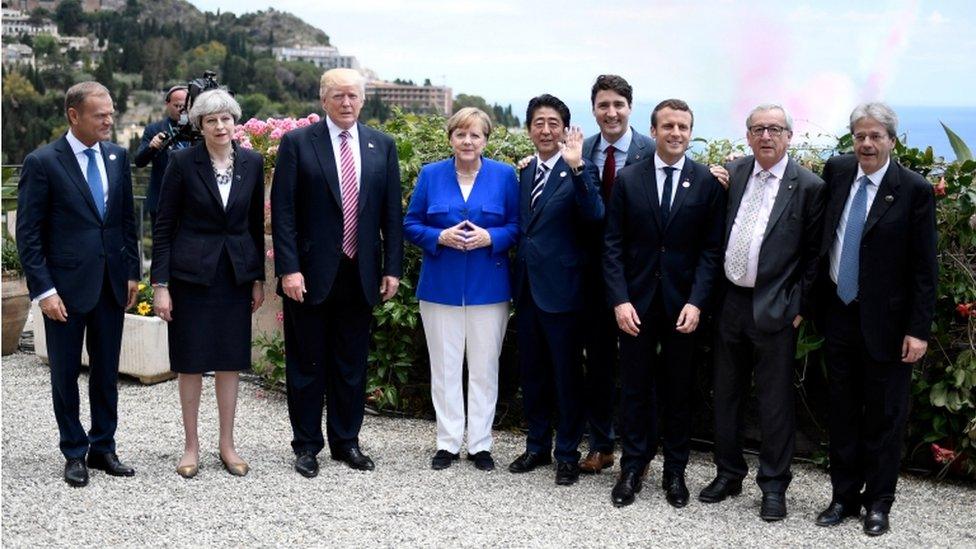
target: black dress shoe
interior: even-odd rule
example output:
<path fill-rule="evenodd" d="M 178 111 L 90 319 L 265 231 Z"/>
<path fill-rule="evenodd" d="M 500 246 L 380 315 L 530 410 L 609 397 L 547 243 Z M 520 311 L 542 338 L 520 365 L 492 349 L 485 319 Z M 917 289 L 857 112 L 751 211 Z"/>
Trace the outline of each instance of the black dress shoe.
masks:
<path fill-rule="evenodd" d="M 446 450 L 441 449 L 436 452 L 431 461 L 431 468 L 434 470 L 442 470 L 451 466 L 454 462 L 459 460 L 460 456 L 458 453 L 452 453 Z"/>
<path fill-rule="evenodd" d="M 315 455 L 310 452 L 304 452 L 297 455 L 294 466 L 296 471 L 306 478 L 312 478 L 318 475 L 319 471 L 319 464 Z"/>
<path fill-rule="evenodd" d="M 87 468 L 83 459 L 79 458 L 71 458 L 66 461 L 64 472 L 64 481 L 73 487 L 83 487 L 87 485 L 89 481 L 89 473 Z"/>
<path fill-rule="evenodd" d="M 112 476 L 123 476 L 127 477 L 134 476 L 135 472 L 133 468 L 120 462 L 116 454 L 111 452 L 100 454 L 89 454 L 87 460 L 88 467 L 94 469 L 101 470 Z"/>
<path fill-rule="evenodd" d="M 663 475 L 662 486 L 665 492 L 667 502 L 674 507 L 681 508 L 687 505 L 689 498 L 689 492 L 686 485 L 684 474 L 680 473 L 665 472 Z"/>
<path fill-rule="evenodd" d="M 516 458 L 509 466 L 509 471 L 513 473 L 525 473 L 533 470 L 540 466 L 552 464 L 552 459 L 548 452 L 544 454 L 527 451 Z"/>
<path fill-rule="evenodd" d="M 885 534 L 889 529 L 889 523 L 888 512 L 880 509 L 872 509 L 865 515 L 863 527 L 864 533 L 870 536 L 879 536 Z"/>
<path fill-rule="evenodd" d="M 611 492 L 611 499 L 615 507 L 622 507 L 634 503 L 635 495 L 641 491 L 643 481 L 641 472 L 634 470 L 629 470 L 622 472 Z"/>
<path fill-rule="evenodd" d="M 859 506 L 846 505 L 843 503 L 835 500 L 830 503 L 828 507 L 817 516 L 815 523 L 819 526 L 834 526 L 843 522 L 846 518 L 859 516 L 860 510 Z"/>
<path fill-rule="evenodd" d="M 575 484 L 578 481 L 580 473 L 580 468 L 577 461 L 571 462 L 558 462 L 556 466 L 555 483 L 556 485 L 567 486 Z"/>
<path fill-rule="evenodd" d="M 362 453 L 358 447 L 351 447 L 346 450 L 332 453 L 332 460 L 341 461 L 347 464 L 352 469 L 364 471 L 371 471 L 375 469 L 375 465 L 369 457 Z"/>
<path fill-rule="evenodd" d="M 761 505 L 760 516 L 763 520 L 769 522 L 778 521 L 784 519 L 787 515 L 786 501 L 784 493 L 773 492 L 763 493 Z"/>
<path fill-rule="evenodd" d="M 700 492 L 698 499 L 702 502 L 707 503 L 715 503 L 720 502 L 731 496 L 735 496 L 741 494 L 742 488 L 742 481 L 730 479 L 722 476 L 718 476 Z"/>
<path fill-rule="evenodd" d="M 472 454 L 468 454 L 466 460 L 473 461 L 476 468 L 483 471 L 493 471 L 495 468 L 495 463 L 489 451 L 482 451 Z"/>

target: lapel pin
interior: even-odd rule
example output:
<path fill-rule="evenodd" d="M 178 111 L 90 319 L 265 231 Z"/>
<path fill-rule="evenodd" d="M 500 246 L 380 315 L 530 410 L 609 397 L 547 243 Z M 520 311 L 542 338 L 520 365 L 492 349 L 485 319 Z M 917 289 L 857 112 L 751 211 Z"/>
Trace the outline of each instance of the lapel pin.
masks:
<path fill-rule="evenodd" d="M 566 171 L 562 171 L 561 173 L 560 171 L 560 178 L 563 178 L 567 176 L 567 172 Z"/>
<path fill-rule="evenodd" d="M 235 180 L 241 180 L 241 176 L 239 174 L 235 174 Z"/>
<path fill-rule="evenodd" d="M 690 186 L 690 182 L 686 180 L 682 183 L 682 187 L 687 188 L 691 187 Z"/>
<path fill-rule="evenodd" d="M 790 190 L 794 189 L 793 188 L 793 185 L 788 185 L 787 189 Z"/>
<path fill-rule="evenodd" d="M 892 195 L 886 195 L 885 197 L 885 201 L 891 203 L 889 202 L 893 202 L 894 198 Z"/>
<path fill-rule="evenodd" d="M 108 158 L 113 161 L 117 158 L 115 154 L 113 153 L 114 154 L 110 154 Z"/>
<path fill-rule="evenodd" d="M 372 142 L 368 142 L 367 146 L 368 146 L 369 149 L 373 149 L 374 148 L 374 144 Z"/>
<path fill-rule="evenodd" d="M 635 156 L 635 160 L 639 160 L 641 158 L 640 154 L 636 154 Z"/>

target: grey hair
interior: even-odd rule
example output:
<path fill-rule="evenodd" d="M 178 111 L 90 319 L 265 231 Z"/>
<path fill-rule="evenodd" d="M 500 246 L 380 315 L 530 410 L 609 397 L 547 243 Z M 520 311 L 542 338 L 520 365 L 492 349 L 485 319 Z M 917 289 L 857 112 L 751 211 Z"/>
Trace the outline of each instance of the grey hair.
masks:
<path fill-rule="evenodd" d="M 752 125 L 752 119 L 754 115 L 760 112 L 765 112 L 775 110 L 780 110 L 784 115 L 787 130 L 791 132 L 793 131 L 793 118 L 787 109 L 780 104 L 766 103 L 765 104 L 761 104 L 752 109 L 746 119 L 746 129 L 750 128 Z"/>
<path fill-rule="evenodd" d="M 365 90 L 366 80 L 364 76 L 355 69 L 345 68 L 336 68 L 325 71 L 320 78 L 320 99 L 324 99 L 331 88 L 344 85 L 354 85 L 359 88 L 362 99 L 365 101 Z"/>
<path fill-rule="evenodd" d="M 103 85 L 95 81 L 85 81 L 73 85 L 66 91 L 64 104 L 65 108 L 65 114 L 67 117 L 67 111 L 72 108 L 78 110 L 88 96 L 103 95 L 111 97 L 109 90 Z"/>
<path fill-rule="evenodd" d="M 881 123 L 885 127 L 889 137 L 894 140 L 897 135 L 898 118 L 896 113 L 887 104 L 879 102 L 867 102 L 859 105 L 853 110 L 850 116 L 850 130 L 853 134 L 855 124 L 862 119 L 869 118 Z"/>
<path fill-rule="evenodd" d="M 196 97 L 188 114 L 190 120 L 197 129 L 202 128 L 202 119 L 206 116 L 219 113 L 228 113 L 233 117 L 235 124 L 239 121 L 242 115 L 241 109 L 238 103 L 226 90 L 216 89 L 203 92 Z"/>

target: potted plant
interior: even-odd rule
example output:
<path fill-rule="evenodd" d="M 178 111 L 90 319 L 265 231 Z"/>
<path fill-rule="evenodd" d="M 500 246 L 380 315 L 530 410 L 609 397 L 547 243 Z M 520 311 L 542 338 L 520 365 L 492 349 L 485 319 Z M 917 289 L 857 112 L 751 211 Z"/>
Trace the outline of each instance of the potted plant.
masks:
<path fill-rule="evenodd" d="M 30 299 L 18 253 L 14 240 L 8 235 L 4 235 L 2 250 L 2 355 L 7 355 L 16 351 L 21 333 L 27 320 L 30 307 Z"/>

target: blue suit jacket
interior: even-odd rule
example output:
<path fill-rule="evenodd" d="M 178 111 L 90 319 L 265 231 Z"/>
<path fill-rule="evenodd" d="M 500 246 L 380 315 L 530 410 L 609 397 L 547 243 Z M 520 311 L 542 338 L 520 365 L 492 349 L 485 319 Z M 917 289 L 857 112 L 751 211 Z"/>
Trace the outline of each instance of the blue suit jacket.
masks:
<path fill-rule="evenodd" d="M 301 271 L 307 290 L 306 301 L 314 305 L 324 301 L 332 289 L 342 256 L 343 218 L 336 159 L 325 116 L 319 123 L 285 133 L 279 145 L 271 195 L 276 277 Z M 381 276 L 401 277 L 403 256 L 401 186 L 396 144 L 390 136 L 359 123 L 358 128 L 362 171 L 358 202 L 358 250 L 356 255 L 363 292 L 368 305 L 378 303 Z M 283 296 L 279 280 L 278 293 Z"/>
<path fill-rule="evenodd" d="M 126 149 L 109 142 L 100 143 L 108 180 L 108 191 L 104 219 L 99 216 L 91 191 L 66 138 L 62 137 L 53 143 L 40 147 L 25 158 L 18 189 L 17 244 L 32 299 L 54 287 L 70 313 L 91 311 L 98 301 L 107 271 L 113 293 L 120 306 L 124 306 L 127 299 L 127 280 L 139 280 L 140 274 L 130 169 Z"/>
<path fill-rule="evenodd" d="M 644 316 L 657 291 L 661 291 L 666 315 L 675 320 L 684 304 L 691 303 L 705 312 L 711 304 L 716 278 L 720 276 L 726 208 L 726 193 L 707 167 L 686 157 L 682 172 L 674 182 L 674 195 L 667 223 L 662 222 L 655 175 L 654 156 L 618 171 L 606 217 L 605 247 L 603 263 L 609 306 L 631 301 L 639 316 Z"/>
<path fill-rule="evenodd" d="M 506 302 L 511 298 L 508 251 L 518 240 L 519 193 L 513 168 L 506 164 L 484 158 L 468 200 L 464 201 L 456 177 L 453 157 L 424 166 L 421 171 L 405 219 L 405 238 L 424 250 L 417 299 L 449 305 L 476 305 Z M 487 230 L 491 237 L 491 246 L 465 252 L 439 245 L 437 241 L 441 231 L 466 219 Z"/>
<path fill-rule="evenodd" d="M 645 158 L 652 157 L 655 151 L 656 145 L 655 140 L 646 135 L 642 134 L 632 128 L 632 140 L 627 152 L 625 166 L 633 164 Z M 589 162 L 595 165 L 598 152 L 598 147 L 600 143 L 600 133 L 585 138 L 583 146 L 583 157 Z M 624 166 L 617 167 L 618 170 Z"/>
<path fill-rule="evenodd" d="M 515 269 L 515 302 L 517 306 L 527 286 L 537 306 L 544 311 L 551 313 L 563 313 L 582 309 L 584 305 L 583 282 L 583 267 L 589 259 L 585 244 L 585 222 L 602 221 L 604 209 L 598 186 L 597 168 L 591 163 L 586 163 L 586 168 L 576 177 L 561 157 L 556 163 L 534 208 L 530 208 L 531 192 L 536 174 L 538 159 L 534 160 L 520 172 L 520 236 Z"/>

